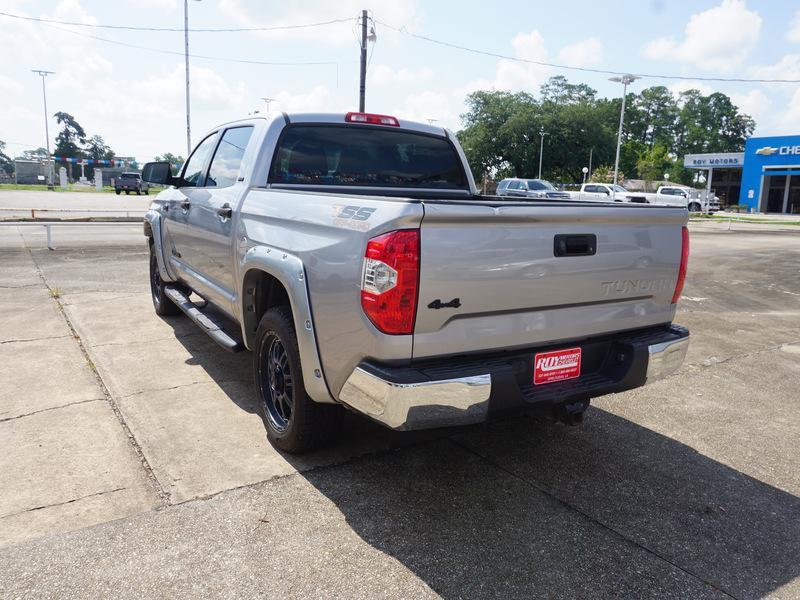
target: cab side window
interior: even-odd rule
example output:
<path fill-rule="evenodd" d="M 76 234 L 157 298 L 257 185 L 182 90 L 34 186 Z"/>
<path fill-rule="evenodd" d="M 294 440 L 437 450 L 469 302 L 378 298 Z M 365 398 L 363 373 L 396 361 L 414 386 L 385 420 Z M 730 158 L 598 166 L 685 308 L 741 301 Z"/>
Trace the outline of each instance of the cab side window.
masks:
<path fill-rule="evenodd" d="M 204 170 L 205 166 L 210 155 L 213 150 L 217 136 L 215 132 L 206 138 L 197 146 L 186 164 L 183 174 L 184 183 L 181 185 L 184 187 L 203 187 L 205 183 Z"/>
<path fill-rule="evenodd" d="M 244 153 L 253 131 L 253 126 L 247 126 L 227 129 L 222 137 L 212 160 L 204 187 L 230 187 L 236 182 Z"/>

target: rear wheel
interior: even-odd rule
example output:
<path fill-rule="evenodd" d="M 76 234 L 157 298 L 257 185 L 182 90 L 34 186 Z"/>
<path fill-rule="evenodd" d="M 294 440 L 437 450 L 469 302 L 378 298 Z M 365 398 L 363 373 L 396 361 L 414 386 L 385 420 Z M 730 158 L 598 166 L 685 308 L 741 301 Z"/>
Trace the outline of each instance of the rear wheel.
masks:
<path fill-rule="evenodd" d="M 689 212 L 701 212 L 701 208 L 700 204 L 696 203 L 690 203 L 688 207 Z"/>
<path fill-rule="evenodd" d="M 181 313 L 181 310 L 166 296 L 165 289 L 165 285 L 160 276 L 154 244 L 151 241 L 150 248 L 149 275 L 152 300 L 156 314 L 160 316 L 173 316 Z"/>
<path fill-rule="evenodd" d="M 126 195 L 129 195 L 130 194 L 130 190 L 126 189 L 125 192 Z"/>
<path fill-rule="evenodd" d="M 344 409 L 339 405 L 318 403 L 312 400 L 305 391 L 300 360 L 292 315 L 288 307 L 280 306 L 268 310 L 262 317 L 257 330 L 253 355 L 255 386 L 269 441 L 278 448 L 291 453 L 300 453 L 320 447 L 331 441 L 340 430 Z"/>
<path fill-rule="evenodd" d="M 140 195 L 141 193 L 140 189 L 137 188 L 136 191 L 136 195 Z"/>
<path fill-rule="evenodd" d="M 120 195 L 121 191 L 122 190 L 116 189 L 115 190 L 116 195 Z"/>

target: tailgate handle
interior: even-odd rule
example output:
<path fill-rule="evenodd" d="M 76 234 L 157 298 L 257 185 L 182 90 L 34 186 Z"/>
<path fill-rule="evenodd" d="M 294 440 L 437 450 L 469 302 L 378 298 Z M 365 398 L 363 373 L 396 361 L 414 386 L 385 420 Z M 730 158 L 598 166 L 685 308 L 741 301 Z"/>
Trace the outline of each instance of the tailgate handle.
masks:
<path fill-rule="evenodd" d="M 597 242 L 596 234 L 557 234 L 554 239 L 554 254 L 556 257 L 567 256 L 590 256 L 596 254 Z"/>

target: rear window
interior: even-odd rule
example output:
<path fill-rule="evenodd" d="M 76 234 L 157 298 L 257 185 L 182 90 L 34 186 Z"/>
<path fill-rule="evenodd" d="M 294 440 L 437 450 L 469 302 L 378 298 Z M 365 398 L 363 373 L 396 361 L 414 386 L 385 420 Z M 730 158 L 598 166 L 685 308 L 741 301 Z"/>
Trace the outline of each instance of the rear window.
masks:
<path fill-rule="evenodd" d="M 139 179 L 140 175 L 139 174 L 129 173 L 124 173 L 122 174 L 121 175 L 121 179 Z"/>
<path fill-rule="evenodd" d="M 459 158 L 453 146 L 444 138 L 400 130 L 353 126 L 290 125 L 283 131 L 269 175 L 269 183 L 318 185 L 400 187 L 454 189 L 466 189 L 467 185 Z"/>
<path fill-rule="evenodd" d="M 529 190 L 553 190 L 555 189 L 549 182 L 541 180 L 528 180 L 527 182 Z"/>

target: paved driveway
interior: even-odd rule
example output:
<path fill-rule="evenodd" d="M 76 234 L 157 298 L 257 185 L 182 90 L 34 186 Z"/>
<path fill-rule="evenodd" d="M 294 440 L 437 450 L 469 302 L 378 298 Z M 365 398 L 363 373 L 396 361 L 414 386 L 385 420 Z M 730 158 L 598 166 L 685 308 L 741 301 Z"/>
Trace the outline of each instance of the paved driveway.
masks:
<path fill-rule="evenodd" d="M 146 252 L 140 226 L 59 231 L 56 252 L 45 251 L 39 230 L 0 229 L 0 547 L 0 596 L 329 596 L 560 597 L 634 596 L 723 597 L 800 596 L 800 419 L 797 414 L 800 367 L 800 235 L 741 231 L 695 232 L 689 278 L 677 321 L 693 330 L 688 363 L 673 377 L 643 389 L 595 400 L 581 428 L 569 428 L 532 417 L 413 436 L 389 433 L 352 414 L 338 446 L 299 459 L 278 453 L 268 444 L 251 400 L 249 354 L 225 354 L 184 318 L 157 319 L 147 293 Z"/>

